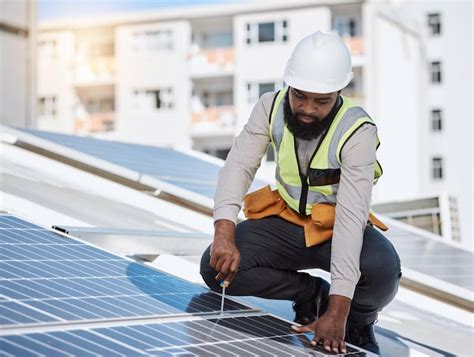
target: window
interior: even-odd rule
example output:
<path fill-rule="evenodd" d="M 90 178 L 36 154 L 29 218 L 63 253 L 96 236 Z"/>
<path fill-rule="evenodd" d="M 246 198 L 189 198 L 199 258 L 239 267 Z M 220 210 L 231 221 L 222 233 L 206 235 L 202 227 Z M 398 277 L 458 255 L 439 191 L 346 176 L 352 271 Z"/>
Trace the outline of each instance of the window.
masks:
<path fill-rule="evenodd" d="M 258 42 L 274 42 L 275 40 L 275 24 L 274 22 L 271 22 L 267 23 L 259 23 L 258 26 Z"/>
<path fill-rule="evenodd" d="M 173 93 L 171 88 L 163 88 L 161 89 L 135 90 L 134 94 L 135 98 L 134 103 L 135 108 L 142 110 L 168 110 L 174 108 L 174 102 Z"/>
<path fill-rule="evenodd" d="M 90 99 L 86 102 L 85 107 L 86 111 L 90 114 L 109 113 L 114 112 L 115 103 L 114 102 L 114 98 L 92 98 L 94 99 Z"/>
<path fill-rule="evenodd" d="M 333 28 L 334 26 L 334 30 L 338 33 L 340 37 L 354 37 L 358 35 L 357 23 L 356 19 L 349 17 L 341 16 L 335 18 Z"/>
<path fill-rule="evenodd" d="M 433 61 L 435 62 L 431 62 L 431 82 L 434 83 L 441 83 L 442 79 L 441 66 L 442 68 L 441 62 L 437 61 Z"/>
<path fill-rule="evenodd" d="M 205 149 L 204 152 L 208 154 L 221 159 L 226 160 L 227 157 L 229 152 L 230 152 L 230 148 L 219 149 L 213 148 L 208 148 L 210 149 Z"/>
<path fill-rule="evenodd" d="M 441 15 L 438 13 L 431 13 L 433 14 L 428 14 L 428 25 L 430 32 L 432 36 L 436 36 L 441 34 Z"/>
<path fill-rule="evenodd" d="M 39 51 L 40 57 L 47 59 L 55 58 L 57 55 L 57 48 L 58 48 L 56 40 L 44 40 L 39 42 Z"/>
<path fill-rule="evenodd" d="M 440 109 L 434 109 L 431 111 L 431 115 L 432 131 L 436 132 L 441 131 L 442 131 L 442 113 Z"/>
<path fill-rule="evenodd" d="M 247 90 L 248 102 L 249 104 L 253 104 L 257 102 L 260 97 L 265 93 L 274 91 L 282 87 L 284 85 L 280 82 L 265 82 L 261 83 L 249 83 L 247 86 Z"/>
<path fill-rule="evenodd" d="M 169 30 L 153 30 L 151 31 L 137 32 L 133 34 L 133 39 L 132 41 L 134 50 L 141 51 L 164 51 L 172 49 L 172 32 Z"/>
<path fill-rule="evenodd" d="M 207 32 L 201 34 L 201 47 L 204 48 L 214 49 L 215 48 L 227 48 L 233 46 L 233 32 Z"/>
<path fill-rule="evenodd" d="M 433 179 L 438 180 L 442 180 L 443 178 L 443 165 L 442 158 L 440 157 L 436 157 L 432 158 L 432 175 Z"/>
<path fill-rule="evenodd" d="M 269 42 L 288 42 L 288 24 L 287 20 L 280 20 L 282 21 L 267 22 L 246 24 L 246 43 L 251 44 Z"/>
<path fill-rule="evenodd" d="M 54 96 L 48 96 L 46 97 L 41 97 L 40 96 L 38 105 L 39 115 L 45 116 L 49 116 L 53 117 L 56 116 L 56 97 Z"/>

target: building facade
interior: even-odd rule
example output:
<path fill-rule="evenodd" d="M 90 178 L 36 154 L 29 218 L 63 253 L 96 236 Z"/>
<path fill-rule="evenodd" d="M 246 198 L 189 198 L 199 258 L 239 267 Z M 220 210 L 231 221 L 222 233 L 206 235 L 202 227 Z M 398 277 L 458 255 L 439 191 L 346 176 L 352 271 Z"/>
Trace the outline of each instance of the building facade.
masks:
<path fill-rule="evenodd" d="M 352 51 L 354 79 L 342 94 L 353 97 L 362 104 L 377 123 L 382 144 L 378 153 L 386 174 L 374 190 L 374 201 L 383 203 L 429 196 L 449 197 L 453 219 L 443 236 L 472 246 L 472 169 L 466 171 L 466 158 L 472 168 L 472 106 L 464 106 L 472 97 L 472 82 L 461 79 L 472 75 L 472 6 L 469 2 L 387 1 L 356 1 L 344 0 L 263 4 L 218 5 L 170 9 L 109 17 L 102 20 L 42 24 L 39 42 L 39 104 L 42 109 L 37 126 L 42 129 L 81 133 L 140 143 L 193 148 L 224 158 L 261 94 L 283 87 L 282 74 L 291 50 L 301 38 L 317 30 L 338 32 Z M 274 169 L 274 153 L 270 149 L 260 168 L 271 175 Z M 456 140 L 466 146 L 461 156 Z M 466 45 L 458 48 L 459 38 L 465 38 Z"/>
<path fill-rule="evenodd" d="M 36 14 L 34 0 L 20 0 L 16 1 L 0 0 L 0 121 L 5 124 L 21 127 L 33 126 L 36 118 L 35 111 L 36 98 L 35 89 L 35 72 L 36 64 L 34 60 L 36 45 Z"/>

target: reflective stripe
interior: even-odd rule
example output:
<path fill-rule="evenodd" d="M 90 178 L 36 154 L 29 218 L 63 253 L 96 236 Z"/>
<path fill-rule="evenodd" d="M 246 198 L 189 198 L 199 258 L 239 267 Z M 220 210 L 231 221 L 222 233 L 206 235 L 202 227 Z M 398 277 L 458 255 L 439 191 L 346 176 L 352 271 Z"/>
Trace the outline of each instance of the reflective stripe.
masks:
<path fill-rule="evenodd" d="M 273 113 L 272 111 L 271 116 L 271 134 L 274 145 L 277 152 L 279 151 L 283 135 L 285 123 L 284 118 L 284 102 L 282 106 L 281 104 L 285 101 L 285 96 L 288 90 L 288 87 L 284 87 L 277 95 L 277 97 L 275 100 Z"/>
<path fill-rule="evenodd" d="M 370 119 L 367 114 L 362 108 L 358 107 L 352 107 L 348 108 L 344 114 L 343 118 L 337 127 L 330 144 L 329 155 L 329 159 L 330 167 L 340 167 L 341 164 L 339 160 L 339 150 L 341 142 L 341 138 L 347 133 L 356 122 L 362 118 L 366 117 L 370 122 Z"/>
<path fill-rule="evenodd" d="M 280 175 L 279 167 L 277 165 L 276 174 L 276 178 L 277 182 L 283 187 L 290 197 L 293 202 L 287 202 L 294 210 L 298 211 L 299 205 L 299 197 L 301 196 L 302 188 L 301 186 L 296 186 L 288 184 L 284 182 Z M 318 191 L 308 190 L 308 202 L 310 202 L 307 206 L 307 211 L 311 209 L 312 204 L 316 203 L 327 202 L 332 203 L 336 203 L 336 194 L 325 195 Z"/>

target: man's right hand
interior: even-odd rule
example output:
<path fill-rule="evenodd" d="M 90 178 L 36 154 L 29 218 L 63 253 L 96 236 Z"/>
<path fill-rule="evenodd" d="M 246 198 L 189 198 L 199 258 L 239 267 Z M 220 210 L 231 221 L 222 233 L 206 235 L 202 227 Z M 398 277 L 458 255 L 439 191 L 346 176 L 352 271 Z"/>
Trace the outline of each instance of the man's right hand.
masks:
<path fill-rule="evenodd" d="M 228 286 L 236 275 L 240 262 L 240 253 L 235 244 L 235 224 L 231 221 L 223 219 L 215 222 L 215 232 L 213 241 L 210 252 L 210 266 L 218 273 L 215 278 L 218 281 L 224 280 L 224 284 Z"/>

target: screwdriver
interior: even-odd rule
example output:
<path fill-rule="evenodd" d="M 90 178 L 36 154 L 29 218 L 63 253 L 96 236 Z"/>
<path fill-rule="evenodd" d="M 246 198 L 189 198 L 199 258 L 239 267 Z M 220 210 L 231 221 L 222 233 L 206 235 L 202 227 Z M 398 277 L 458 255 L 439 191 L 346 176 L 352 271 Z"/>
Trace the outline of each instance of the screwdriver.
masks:
<path fill-rule="evenodd" d="M 222 293 L 221 304 L 220 315 L 222 315 L 224 311 L 225 293 L 226 286 L 228 285 L 228 282 L 227 282 L 223 280 L 220 281 L 220 285 L 222 288 Z"/>

